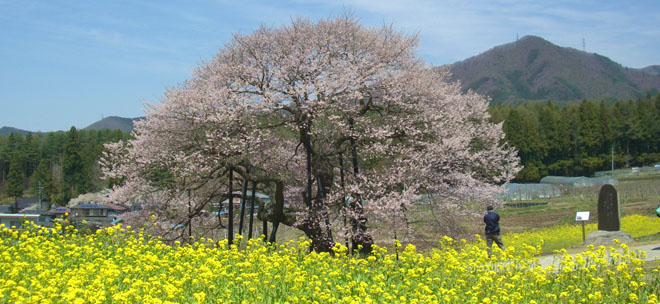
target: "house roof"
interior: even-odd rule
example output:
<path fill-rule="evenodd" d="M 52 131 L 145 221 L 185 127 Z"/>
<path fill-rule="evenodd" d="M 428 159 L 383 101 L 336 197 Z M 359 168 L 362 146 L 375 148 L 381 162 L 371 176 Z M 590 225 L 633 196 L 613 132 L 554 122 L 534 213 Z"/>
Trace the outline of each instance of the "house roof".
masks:
<path fill-rule="evenodd" d="M 242 191 L 234 191 L 233 193 L 232 191 L 233 197 L 233 203 L 235 204 L 239 204 L 241 203 Z M 261 200 L 267 205 L 270 201 L 270 197 L 267 195 L 262 193 L 256 192 L 255 197 Z M 247 191 L 246 194 L 246 200 L 248 201 L 252 198 L 251 191 Z M 226 199 L 221 202 L 221 204 L 227 204 L 228 200 Z"/>
<path fill-rule="evenodd" d="M 114 211 L 124 211 L 128 210 L 128 207 L 122 205 L 109 203 L 104 205 L 108 207 L 108 208 Z"/>
<path fill-rule="evenodd" d="M 111 209 L 111 208 L 105 205 L 99 204 L 82 204 L 75 206 L 71 207 L 71 209 Z"/>
<path fill-rule="evenodd" d="M 258 198 L 263 199 L 268 199 L 269 197 L 269 196 L 263 193 L 257 192 L 255 192 L 255 196 Z M 233 194 L 234 195 L 242 196 L 242 191 L 234 191 Z M 252 196 L 250 191 L 249 189 L 246 193 L 246 197 L 250 198 Z"/>
<path fill-rule="evenodd" d="M 58 207 L 56 208 L 51 209 L 47 212 L 54 214 L 61 214 L 68 213 L 70 212 L 70 208 L 64 207 Z"/>
<path fill-rule="evenodd" d="M 13 210 L 13 206 L 11 205 L 0 205 L 0 213 L 11 213 Z"/>
<path fill-rule="evenodd" d="M 39 204 L 39 198 L 33 197 L 22 197 L 24 198 L 19 198 L 16 203 L 17 205 L 17 209 L 19 210 L 23 209 Z"/>
<path fill-rule="evenodd" d="M 23 209 L 25 210 L 21 210 L 17 213 L 24 214 L 40 214 L 40 215 L 49 213 L 49 212 L 45 210 L 35 209 Z"/>
<path fill-rule="evenodd" d="M 31 219 L 37 218 L 41 215 L 37 214 L 22 214 L 10 213 L 12 214 L 4 213 L 0 213 L 0 218 L 15 219 L 24 219 L 22 218 Z"/>

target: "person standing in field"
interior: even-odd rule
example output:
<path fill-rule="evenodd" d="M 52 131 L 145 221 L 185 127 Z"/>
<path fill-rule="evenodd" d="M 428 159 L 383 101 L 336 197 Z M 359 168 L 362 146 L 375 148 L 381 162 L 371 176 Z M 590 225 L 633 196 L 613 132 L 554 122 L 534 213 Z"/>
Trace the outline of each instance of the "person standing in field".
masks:
<path fill-rule="evenodd" d="M 483 218 L 485 225 L 485 230 L 486 240 L 488 248 L 488 255 L 490 259 L 492 252 L 492 245 L 493 241 L 497 244 L 500 249 L 504 250 L 504 246 L 500 235 L 500 231 L 499 220 L 500 218 L 498 214 L 493 211 L 493 206 L 487 206 L 487 213 Z"/>

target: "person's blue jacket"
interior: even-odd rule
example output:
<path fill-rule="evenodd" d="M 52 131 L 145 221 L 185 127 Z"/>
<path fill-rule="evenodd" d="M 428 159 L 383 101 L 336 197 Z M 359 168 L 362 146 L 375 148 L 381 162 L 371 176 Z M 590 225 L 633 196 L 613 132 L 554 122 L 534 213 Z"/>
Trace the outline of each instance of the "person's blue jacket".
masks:
<path fill-rule="evenodd" d="M 484 217 L 484 222 L 486 225 L 485 229 L 485 233 L 488 234 L 498 233 L 500 232 L 499 221 L 499 216 L 496 212 L 489 211 Z"/>

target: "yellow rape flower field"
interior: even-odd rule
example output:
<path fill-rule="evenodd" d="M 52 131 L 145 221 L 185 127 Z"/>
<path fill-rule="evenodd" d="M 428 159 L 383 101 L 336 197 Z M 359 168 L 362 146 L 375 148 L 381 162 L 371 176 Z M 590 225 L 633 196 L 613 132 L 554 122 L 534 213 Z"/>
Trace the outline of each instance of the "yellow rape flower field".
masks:
<path fill-rule="evenodd" d="M 227 247 L 226 242 L 201 239 L 190 245 L 169 246 L 154 238 L 117 226 L 84 236 L 71 229 L 60 230 L 35 227 L 20 232 L 2 228 L 0 234 L 0 302 L 5 303 L 657 303 L 660 284 L 658 269 L 646 272 L 641 254 L 621 244 L 618 248 L 594 247 L 574 257 L 559 251 L 556 258 L 561 260 L 559 266 L 539 267 L 537 256 L 541 250 L 548 250 L 558 238 L 565 239 L 577 235 L 577 244 L 581 243 L 581 232 L 568 231 L 582 227 L 559 227 L 518 234 L 505 234 L 506 252 L 496 250 L 493 259 L 488 259 L 484 241 L 471 242 L 444 237 L 439 240 L 438 249 L 420 254 L 411 244 L 390 253 L 384 248 L 376 247 L 373 254 L 367 257 L 347 256 L 347 248 L 337 243 L 333 254 L 306 253 L 310 243 L 303 240 L 274 245 L 264 245 L 260 239 L 243 242 L 243 248 Z M 623 229 L 636 237 L 660 232 L 657 219 L 640 216 L 622 218 Z"/>

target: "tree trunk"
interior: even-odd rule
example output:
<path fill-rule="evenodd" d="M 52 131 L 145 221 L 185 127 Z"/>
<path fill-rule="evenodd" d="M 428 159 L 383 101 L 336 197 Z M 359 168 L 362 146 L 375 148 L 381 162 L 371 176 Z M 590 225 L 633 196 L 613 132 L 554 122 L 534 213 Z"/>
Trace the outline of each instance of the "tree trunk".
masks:
<path fill-rule="evenodd" d="M 257 183 L 253 181 L 253 185 L 251 193 L 252 195 L 251 199 L 250 212 L 249 221 L 248 236 L 248 240 L 252 238 L 253 236 L 253 224 L 254 212 L 256 191 Z"/>
<path fill-rule="evenodd" d="M 266 211 L 266 214 L 260 218 L 273 222 L 273 230 L 269 239 L 273 243 L 276 239 L 276 232 L 280 224 L 284 224 L 303 231 L 312 242 L 310 249 L 317 252 L 328 252 L 332 253 L 334 242 L 322 225 L 327 217 L 327 211 L 319 200 L 311 200 L 312 206 L 307 209 L 307 219 L 303 220 L 299 220 L 292 214 L 284 214 L 283 206 L 284 192 L 284 186 L 283 182 L 275 182 L 276 187 L 275 194 L 272 202 L 272 206 L 269 206 L 270 212 Z"/>
<path fill-rule="evenodd" d="M 352 199 L 349 205 L 350 214 L 356 215 L 357 218 L 351 218 L 351 226 L 352 230 L 351 237 L 352 248 L 353 252 L 358 251 L 363 254 L 368 254 L 372 252 L 373 239 L 367 231 L 367 218 L 362 207 L 362 201 L 359 196 Z M 350 140 L 352 159 L 353 171 L 356 178 L 359 173 L 358 159 L 355 139 L 351 137 Z M 352 130 L 353 127 L 353 119 L 349 119 L 349 125 Z"/>
<path fill-rule="evenodd" d="M 352 200 L 349 205 L 352 214 L 357 214 L 357 218 L 352 218 L 350 222 L 351 222 L 351 230 L 352 228 L 351 240 L 352 248 L 353 252 L 358 252 L 362 254 L 369 254 L 372 250 L 372 246 L 374 243 L 373 239 L 367 231 L 367 218 L 364 213 L 361 203 L 355 200 Z"/>
<path fill-rule="evenodd" d="M 343 163 L 343 156 L 341 152 L 339 152 L 339 156 L 340 176 L 340 184 L 342 192 L 341 203 L 342 208 L 346 208 L 345 186 L 345 181 Z M 345 231 L 346 231 L 347 227 L 347 219 L 345 214 L 344 213 L 343 219 L 343 223 Z M 348 234 L 346 232 L 345 241 L 345 245 L 348 249 L 349 247 Z"/>
<path fill-rule="evenodd" d="M 314 209 L 307 213 L 307 218 L 301 223 L 297 223 L 296 228 L 301 229 L 312 242 L 310 248 L 310 250 L 317 252 L 326 252 L 333 253 L 332 249 L 334 244 L 331 234 L 326 232 L 321 223 L 325 222 L 328 217 L 327 211 L 317 199 L 312 202 Z"/>
<path fill-rule="evenodd" d="M 229 193 L 228 198 L 228 245 L 232 245 L 233 243 L 233 236 L 234 238 L 233 231 L 233 188 L 233 169 L 230 169 L 229 174 L 229 182 L 228 189 Z"/>
<path fill-rule="evenodd" d="M 239 235 L 243 235 L 244 220 L 244 216 L 246 205 L 246 200 L 248 183 L 247 179 L 243 179 L 242 191 L 241 196 L 242 194 L 241 201 L 239 224 Z"/>

